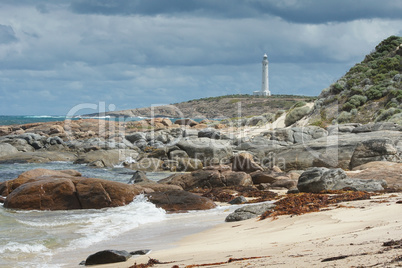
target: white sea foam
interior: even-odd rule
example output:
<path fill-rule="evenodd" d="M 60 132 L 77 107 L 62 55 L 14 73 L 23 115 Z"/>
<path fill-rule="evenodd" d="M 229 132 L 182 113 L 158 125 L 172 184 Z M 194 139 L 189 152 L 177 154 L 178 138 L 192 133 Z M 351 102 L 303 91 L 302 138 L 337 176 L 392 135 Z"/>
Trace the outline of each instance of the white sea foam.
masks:
<path fill-rule="evenodd" d="M 125 166 L 125 164 L 131 164 L 136 163 L 136 160 L 134 159 L 130 156 L 128 156 L 124 161 L 118 164 L 113 166 L 115 168 L 124 168 Z"/>
<path fill-rule="evenodd" d="M 63 254 L 63 252 L 73 252 L 78 249 L 89 248 L 94 244 L 107 241 L 114 237 L 118 236 L 135 229 L 141 225 L 163 221 L 166 217 L 166 212 L 148 201 L 143 195 L 139 195 L 128 205 L 119 207 L 102 209 L 59 211 L 17 211 L 1 209 L 0 212 L 2 227 L 0 230 L 0 236 L 3 241 L 0 241 L 0 253 L 5 259 L 0 258 L 0 267 L 44 267 L 35 265 L 39 263 L 44 264 L 50 262 L 55 254 Z M 22 262 L 27 263 L 36 264 L 34 265 L 20 266 Z M 8 263 L 12 266 L 3 266 Z"/>
<path fill-rule="evenodd" d="M 33 115 L 31 116 L 23 116 L 26 118 L 63 118 L 66 116 L 60 116 L 44 115 Z"/>
<path fill-rule="evenodd" d="M 0 254 L 20 253 L 36 253 L 45 252 L 49 250 L 47 247 L 42 244 L 37 243 L 31 244 L 26 244 L 15 242 L 10 242 L 5 245 L 1 246 L 0 247 Z"/>
<path fill-rule="evenodd" d="M 143 224 L 161 221 L 165 218 L 166 212 L 162 209 L 158 208 L 153 204 L 147 201 L 143 195 L 139 195 L 133 202 L 126 206 L 111 208 L 104 211 L 94 212 L 87 216 L 85 216 L 85 220 L 79 219 L 74 220 L 81 220 L 74 233 L 79 235 L 80 237 L 71 241 L 68 247 L 69 249 L 84 248 L 88 247 L 92 244 L 107 240 L 111 238 L 133 229 Z"/>

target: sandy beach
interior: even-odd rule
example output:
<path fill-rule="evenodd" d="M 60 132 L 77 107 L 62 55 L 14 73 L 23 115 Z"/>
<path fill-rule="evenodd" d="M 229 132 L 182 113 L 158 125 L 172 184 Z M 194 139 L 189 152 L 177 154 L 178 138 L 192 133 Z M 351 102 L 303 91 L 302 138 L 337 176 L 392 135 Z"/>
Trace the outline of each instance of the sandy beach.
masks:
<path fill-rule="evenodd" d="M 99 267 L 129 267 L 135 264 L 143 264 L 148 262 L 151 257 L 165 264 L 157 264 L 152 267 L 186 267 L 191 265 L 206 267 L 402 267 L 402 245 L 384 246 L 383 242 L 402 240 L 402 193 L 374 196 L 369 200 L 345 202 L 321 211 L 297 216 L 280 216 L 275 221 L 269 218 L 261 221 L 255 219 L 239 222 L 223 223 L 216 227 L 184 238 L 173 247 L 166 250 L 153 251 L 146 256 L 134 257 L 124 263 L 96 266 Z M 246 259 L 227 262 L 231 259 Z M 334 258 L 334 260 L 322 261 L 328 258 Z"/>

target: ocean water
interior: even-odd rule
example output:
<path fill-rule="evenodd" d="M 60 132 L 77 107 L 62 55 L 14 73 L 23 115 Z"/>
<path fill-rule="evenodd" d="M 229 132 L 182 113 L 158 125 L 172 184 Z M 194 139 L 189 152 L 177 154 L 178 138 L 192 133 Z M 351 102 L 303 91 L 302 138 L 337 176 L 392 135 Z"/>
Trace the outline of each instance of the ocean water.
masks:
<path fill-rule="evenodd" d="M 171 247 L 173 243 L 185 235 L 197 232 L 224 222 L 225 217 L 239 206 L 221 207 L 206 211 L 191 211 L 187 213 L 173 214 L 168 214 L 148 201 L 144 196 L 140 195 L 129 205 L 121 207 L 96 210 L 44 211 L 29 211 L 6 209 L 0 204 L 0 267 L 81 267 L 77 265 L 89 255 L 104 249 L 114 249 L 131 251 L 141 249 L 150 249 L 155 250 Z M 126 169 L 121 166 L 109 169 L 93 168 L 68 162 L 52 162 L 50 163 L 30 163 L 0 164 L 0 182 L 18 177 L 23 172 L 36 168 L 42 168 L 55 170 L 72 169 L 79 171 L 85 177 L 99 178 L 126 183 L 131 179 L 133 170 Z M 0 125 L 21 124 L 40 122 L 62 121 L 66 118 L 62 116 L 0 116 Z M 155 181 L 168 177 L 172 173 L 162 172 L 156 173 L 147 173 L 148 178 Z M 143 118 L 134 118 L 131 120 L 140 120 Z"/>
<path fill-rule="evenodd" d="M 50 115 L 38 115 L 40 116 L 32 115 L 20 115 L 16 116 L 6 115 L 0 115 L 0 125 L 14 125 L 42 122 L 47 122 L 64 121 L 66 118 L 66 116 Z M 114 120 L 118 120 L 120 119 L 116 117 L 112 117 L 106 116 L 104 117 L 80 117 L 72 118 L 72 120 L 85 119 L 89 119 L 89 118 L 93 119 Z M 124 119 L 127 121 L 138 121 L 143 119 L 145 118 L 139 117 L 132 117 Z"/>
<path fill-rule="evenodd" d="M 16 115 L 18 116 L 12 115 L 0 115 L 0 125 L 16 125 L 32 123 L 45 122 L 49 122 L 64 121 L 66 118 L 66 116 L 50 115 Z M 113 120 L 118 121 L 122 119 L 118 117 L 103 116 L 105 117 L 92 117 L 79 116 L 72 118 L 68 118 L 72 120 L 87 119 L 92 119 Z M 147 118 L 143 117 L 128 117 L 123 119 L 126 122 L 135 121 L 139 121 Z M 194 121 L 199 122 L 204 119 L 199 118 L 195 118 Z M 170 118 L 172 122 L 176 121 L 178 118 Z"/>
<path fill-rule="evenodd" d="M 27 211 L 6 209 L 0 205 L 0 267 L 78 267 L 78 263 L 83 260 L 89 255 L 104 249 L 115 249 L 131 251 L 141 249 L 163 249 L 171 246 L 173 242 L 184 236 L 224 222 L 224 218 L 238 206 L 233 206 L 229 208 L 221 207 L 206 211 L 194 211 L 178 214 L 168 214 L 148 201 L 144 196 L 140 195 L 130 204 L 122 207 L 93 210 L 47 211 Z M 16 178 L 22 172 L 35 168 L 44 168 L 56 170 L 65 169 L 74 169 L 80 171 L 85 177 L 94 177 L 127 183 L 131 177 L 129 170 L 123 168 L 103 169 L 90 168 L 84 165 L 78 165 L 66 162 L 54 162 L 42 164 L 0 164 L 0 181 Z M 147 173 L 148 177 L 154 181 L 167 177 L 170 173 L 162 172 L 158 173 Z"/>

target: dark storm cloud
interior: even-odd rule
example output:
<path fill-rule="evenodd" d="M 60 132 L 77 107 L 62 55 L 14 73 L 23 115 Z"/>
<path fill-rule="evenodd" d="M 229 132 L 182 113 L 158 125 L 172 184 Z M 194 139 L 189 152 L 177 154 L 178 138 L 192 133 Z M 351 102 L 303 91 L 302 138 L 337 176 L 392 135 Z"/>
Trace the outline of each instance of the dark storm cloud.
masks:
<path fill-rule="evenodd" d="M 172 0 L 168 1 L 154 0 L 122 0 L 118 1 L 102 0 L 74 0 L 71 4 L 71 9 L 75 12 L 83 14 L 126 15 L 142 15 L 146 16 L 163 15 L 172 16 L 180 14 L 191 16 L 216 17 L 221 18 L 254 18 L 259 16 L 270 15 L 277 16 L 287 21 L 299 23 L 313 23 L 311 24 L 334 22 L 343 22 L 361 19 L 371 19 L 376 18 L 399 19 L 402 17 L 402 6 L 401 1 L 389 0 L 329 0 L 325 1 L 321 0 L 252 0 L 248 1 L 232 0 Z"/>
<path fill-rule="evenodd" d="M 15 33 L 12 27 L 7 25 L 1 25 L 0 23 L 0 44 L 8 44 L 17 41 L 17 39 L 15 35 Z"/>

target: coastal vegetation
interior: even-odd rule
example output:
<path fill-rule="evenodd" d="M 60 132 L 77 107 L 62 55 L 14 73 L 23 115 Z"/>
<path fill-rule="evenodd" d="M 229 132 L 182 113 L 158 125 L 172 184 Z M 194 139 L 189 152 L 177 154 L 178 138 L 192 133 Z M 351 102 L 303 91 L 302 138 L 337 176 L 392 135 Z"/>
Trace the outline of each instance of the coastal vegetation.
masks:
<path fill-rule="evenodd" d="M 351 68 L 346 74 L 333 84 L 323 90 L 315 104 L 310 123 L 314 125 L 337 123 L 346 123 L 350 122 L 359 123 L 367 123 L 373 121 L 387 121 L 396 122 L 401 124 L 402 102 L 402 37 L 395 36 L 391 36 L 377 45 L 374 51 L 367 55 L 364 60 Z M 322 114 L 326 115 L 324 120 Z"/>

